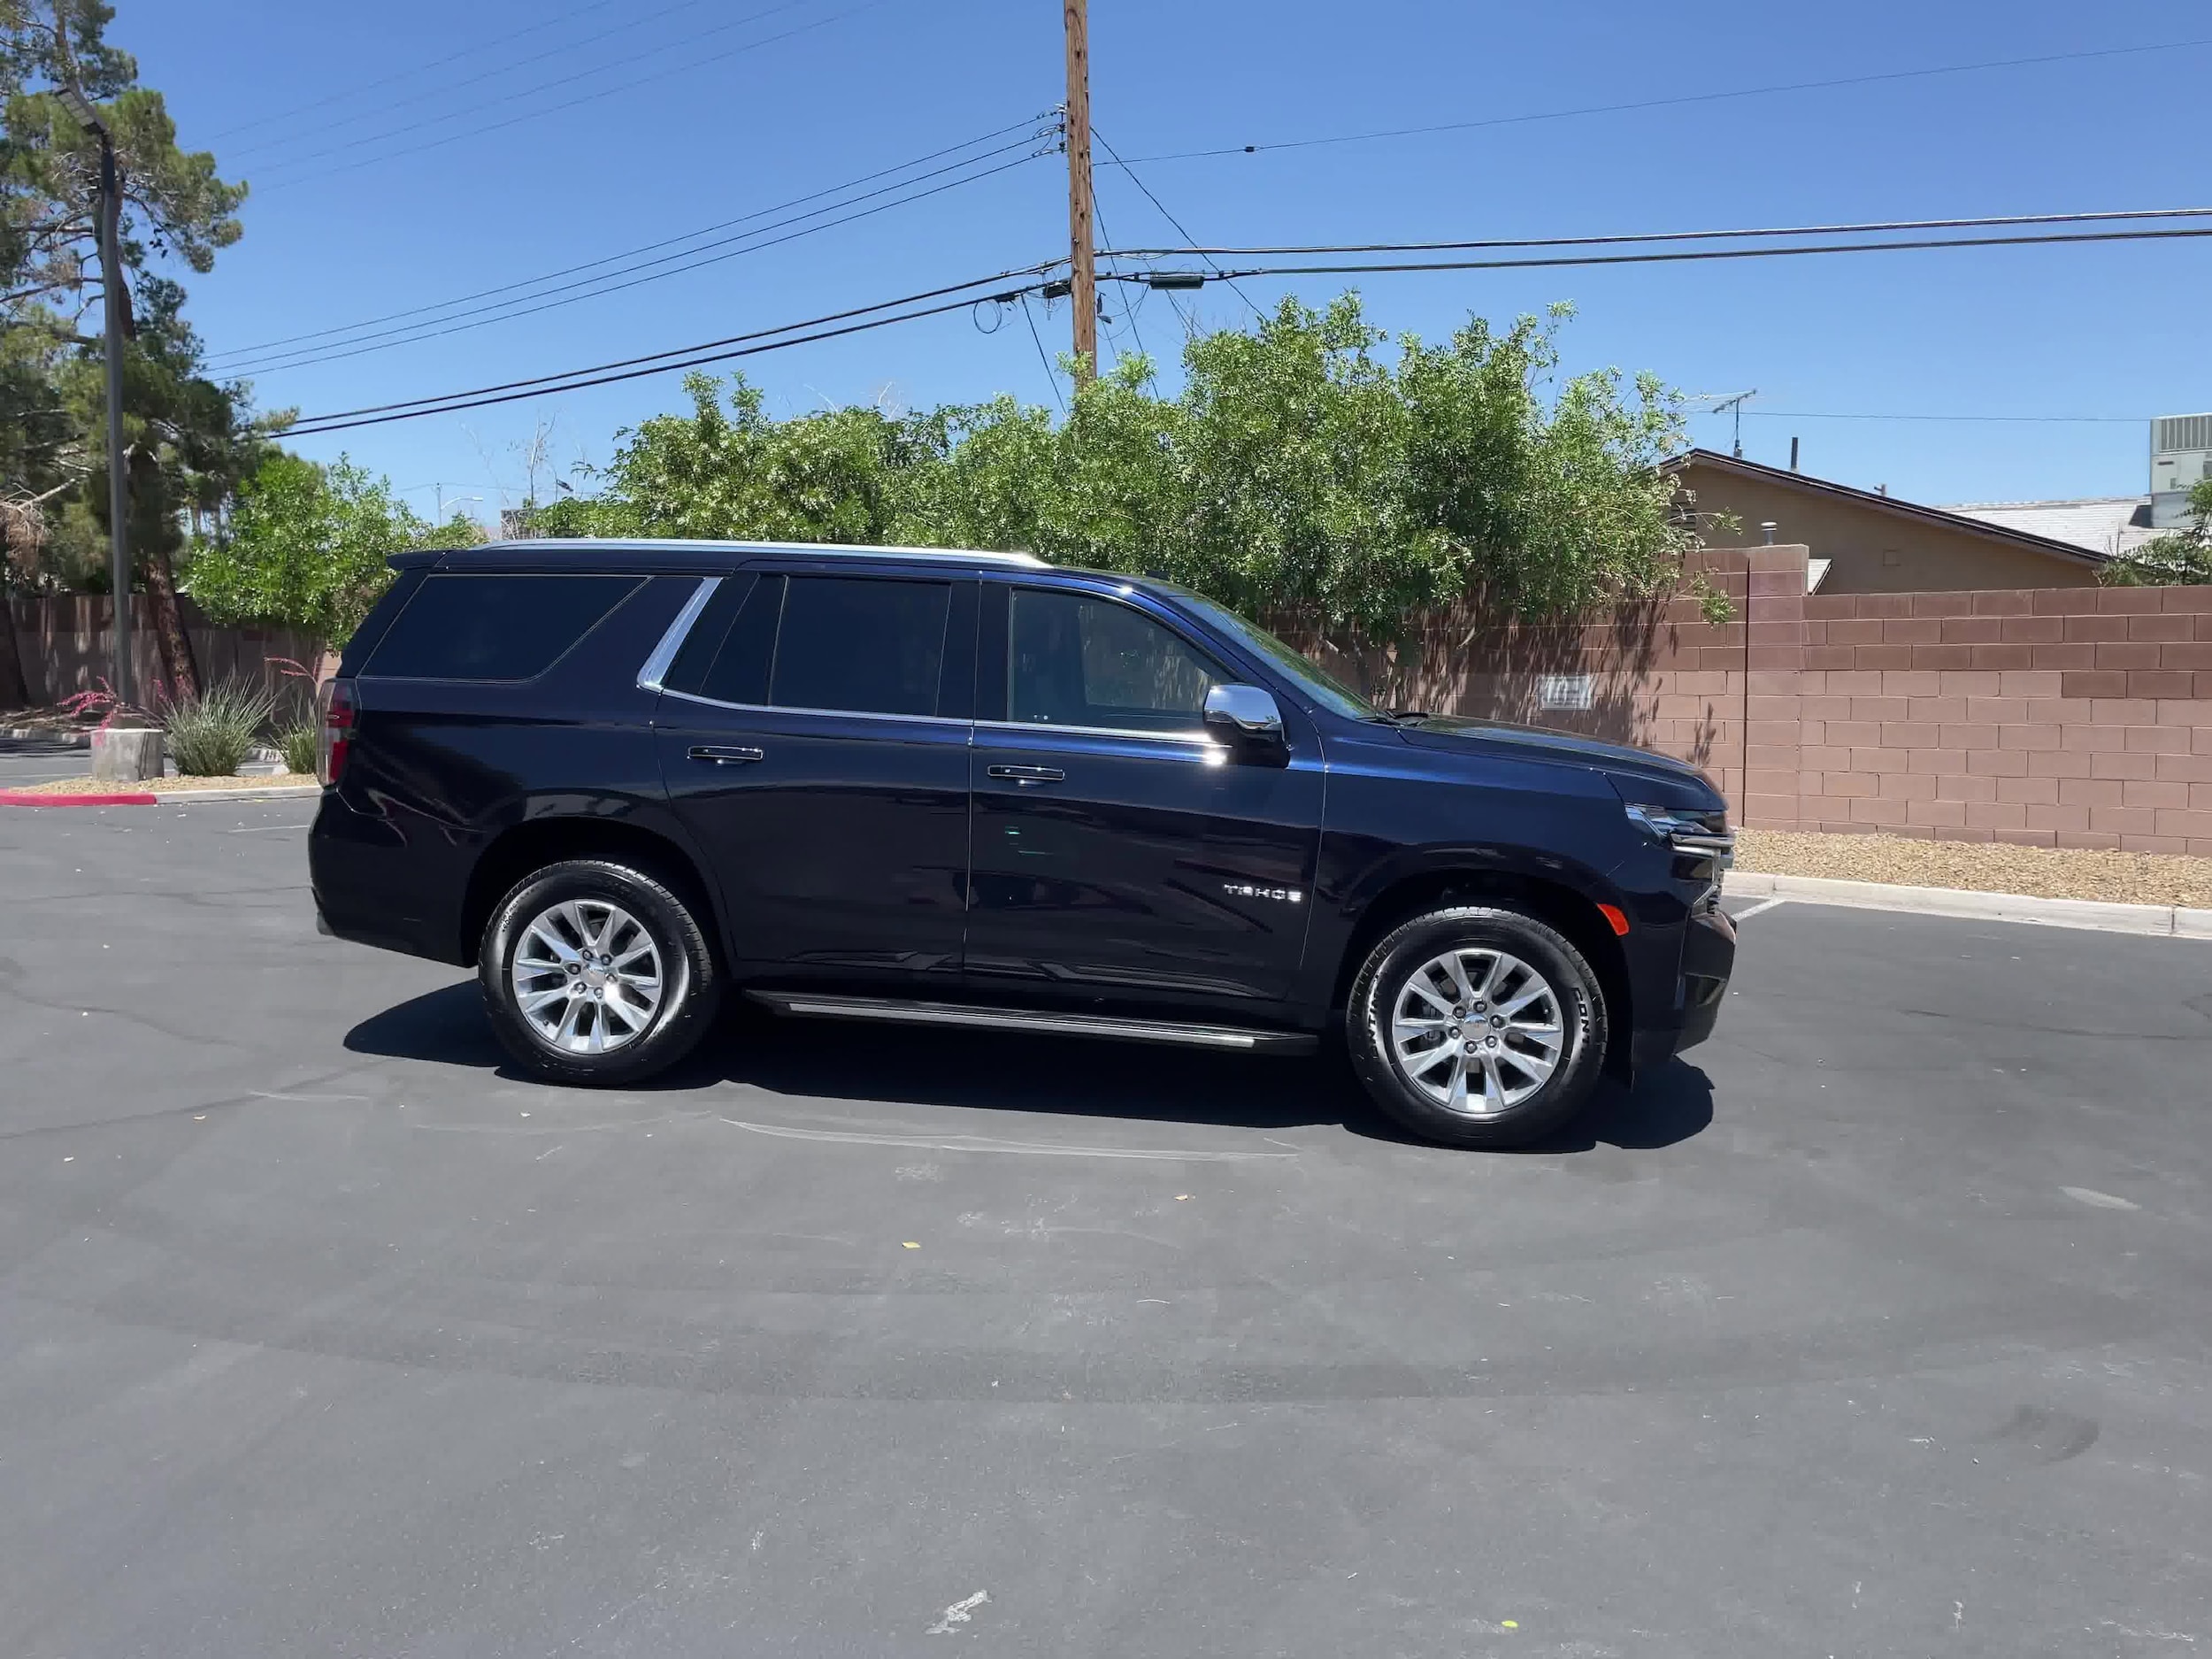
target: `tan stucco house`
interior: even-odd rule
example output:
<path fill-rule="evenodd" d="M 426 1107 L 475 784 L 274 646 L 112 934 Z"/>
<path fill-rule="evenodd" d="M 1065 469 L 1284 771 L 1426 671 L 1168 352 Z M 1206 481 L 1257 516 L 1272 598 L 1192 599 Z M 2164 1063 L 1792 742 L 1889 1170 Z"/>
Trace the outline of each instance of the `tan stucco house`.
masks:
<path fill-rule="evenodd" d="M 1819 592 L 1837 594 L 2089 586 L 2094 584 L 2107 555 L 2079 544 L 1960 511 L 1932 507 L 1698 448 L 1669 463 L 1707 543 L 1718 547 L 1747 547 L 1769 541 L 1807 545 L 1811 583 Z M 1732 528 L 1715 522 L 1722 515 L 1734 521 Z"/>

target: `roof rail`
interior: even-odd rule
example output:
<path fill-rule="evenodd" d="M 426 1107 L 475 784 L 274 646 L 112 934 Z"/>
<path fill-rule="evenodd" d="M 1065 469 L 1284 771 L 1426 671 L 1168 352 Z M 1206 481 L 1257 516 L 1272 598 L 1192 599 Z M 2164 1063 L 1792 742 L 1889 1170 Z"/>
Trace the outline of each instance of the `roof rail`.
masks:
<path fill-rule="evenodd" d="M 642 551 L 710 550 L 749 553 L 785 553 L 806 556 L 887 557 L 1004 564 L 1027 567 L 1044 567 L 1047 563 L 1031 553 L 989 550 L 900 546 L 676 538 L 598 537 L 540 537 L 482 544 L 488 549 L 526 550 L 557 550 L 564 549 L 633 549 Z"/>

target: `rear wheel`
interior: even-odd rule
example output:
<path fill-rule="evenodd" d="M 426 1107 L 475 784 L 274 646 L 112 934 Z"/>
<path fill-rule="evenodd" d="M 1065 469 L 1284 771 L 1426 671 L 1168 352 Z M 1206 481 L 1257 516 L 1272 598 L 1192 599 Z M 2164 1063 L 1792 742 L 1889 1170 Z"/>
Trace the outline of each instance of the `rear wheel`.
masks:
<path fill-rule="evenodd" d="M 1546 924 L 1510 908 L 1462 906 L 1434 910 L 1404 923 L 1374 946 L 1354 985 L 1346 1031 L 1355 1067 L 1375 1102 L 1406 1128 L 1427 1139 L 1468 1147 L 1503 1148 L 1525 1144 L 1565 1122 L 1586 1104 L 1602 1069 L 1608 1015 L 1595 975 L 1572 943 Z"/>
<path fill-rule="evenodd" d="M 480 980 L 493 1027 L 513 1058 L 537 1074 L 562 1082 L 608 1085 L 634 1082 L 663 1070 L 687 1054 L 710 1027 L 721 989 L 701 926 L 683 899 L 651 872 L 616 861 L 573 860 L 549 866 L 520 881 L 495 910 L 480 950 Z"/>

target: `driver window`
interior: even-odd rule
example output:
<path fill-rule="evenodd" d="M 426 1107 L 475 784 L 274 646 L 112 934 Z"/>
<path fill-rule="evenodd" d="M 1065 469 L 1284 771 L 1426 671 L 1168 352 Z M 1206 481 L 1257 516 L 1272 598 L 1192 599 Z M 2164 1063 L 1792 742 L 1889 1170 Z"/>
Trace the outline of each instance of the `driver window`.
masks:
<path fill-rule="evenodd" d="M 1169 630 L 1129 606 L 1072 592 L 1017 588 L 1010 594 L 1007 716 L 1011 722 L 1167 733 L 1201 732 L 1204 699 L 1210 686 L 1229 681 L 1229 674 Z"/>

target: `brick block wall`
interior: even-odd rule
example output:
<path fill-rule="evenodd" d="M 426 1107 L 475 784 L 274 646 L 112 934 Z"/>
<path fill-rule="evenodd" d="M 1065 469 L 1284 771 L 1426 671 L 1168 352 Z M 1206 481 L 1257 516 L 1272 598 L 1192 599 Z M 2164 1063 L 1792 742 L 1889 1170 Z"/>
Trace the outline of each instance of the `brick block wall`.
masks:
<path fill-rule="evenodd" d="M 1822 596 L 1805 593 L 1805 548 L 1764 547 L 1701 555 L 1706 580 L 1731 596 L 1736 619 L 1716 626 L 1684 595 L 1579 624 L 1532 626 L 1486 618 L 1476 605 L 1425 619 L 1401 649 L 1348 659 L 1317 641 L 1302 641 L 1325 664 L 1399 704 L 1571 729 L 1656 749 L 1696 764 L 1728 796 L 1738 820 L 1752 827 L 1844 831 L 2212 856 L 2212 588 L 2006 590 Z M 1585 712 L 1540 707 L 1543 675 L 1590 675 L 1594 706 Z"/>

